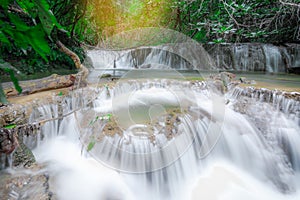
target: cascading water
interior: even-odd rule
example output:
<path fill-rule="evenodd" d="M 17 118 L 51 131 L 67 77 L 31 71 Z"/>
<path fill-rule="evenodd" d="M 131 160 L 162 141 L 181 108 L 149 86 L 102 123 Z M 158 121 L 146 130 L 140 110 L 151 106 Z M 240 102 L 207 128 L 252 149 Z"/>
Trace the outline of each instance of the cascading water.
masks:
<path fill-rule="evenodd" d="M 216 65 L 219 69 L 228 70 L 243 71 L 247 72 L 251 71 L 260 72 L 281 73 L 289 71 L 292 72 L 297 72 L 300 66 L 299 63 L 299 58 L 300 46 L 297 44 L 287 44 L 283 46 L 278 46 L 270 44 L 252 43 L 246 43 L 242 44 L 214 44 L 206 45 L 205 48 L 209 53 L 211 57 L 215 59 Z"/>
<path fill-rule="evenodd" d="M 110 74 L 119 76 L 124 75 L 119 71 L 126 71 L 136 69 L 146 69 L 150 68 L 155 69 L 170 69 L 170 68 L 178 70 L 216 70 L 214 62 L 200 44 L 190 41 L 185 41 L 181 43 L 158 45 L 159 46 L 141 47 L 132 49 L 118 50 L 114 50 L 92 49 L 87 51 L 88 61 L 90 62 L 85 64 L 92 67 L 91 72 L 89 75 L 89 81 L 94 82 L 103 74 Z"/>
<path fill-rule="evenodd" d="M 29 175 L 45 173 L 44 178 L 49 179 L 38 190 L 45 190 L 46 197 L 42 198 L 36 195 L 35 186 L 31 186 L 32 190 L 27 191 L 15 189 L 13 184 L 9 195 L 9 199 L 40 199 L 79 200 L 86 199 L 90 200 L 123 199 L 132 200 L 143 199 L 147 200 L 160 199 L 178 200 L 187 199 L 193 200 L 259 199 L 300 199 L 300 147 L 299 101 L 285 98 L 284 94 L 278 94 L 274 92 L 259 92 L 236 88 L 222 96 L 214 93 L 207 82 L 185 81 L 182 75 L 168 73 L 168 69 L 187 70 L 194 69 L 198 70 L 215 69 L 214 63 L 200 45 L 183 37 L 179 42 L 176 35 L 174 44 L 166 44 L 154 47 L 144 47 L 122 50 L 93 50 L 87 51 L 95 71 L 102 70 L 106 73 L 115 68 L 129 71 L 138 68 L 144 68 L 140 74 L 124 77 L 116 83 L 112 82 L 93 88 L 75 90 L 70 97 L 60 98 L 57 104 L 43 105 L 36 109 L 31 116 L 31 122 L 47 121 L 39 132 L 36 138 L 32 136 L 24 137 L 24 143 L 33 150 L 38 166 L 38 172 L 24 171 Z M 278 51 L 271 46 L 249 48 L 244 45 L 233 47 L 235 61 L 231 61 L 235 70 L 266 71 L 274 72 L 281 71 Z M 267 68 L 259 60 L 260 55 L 266 57 Z M 98 80 L 98 74 L 91 72 L 89 78 Z M 297 59 L 291 58 L 286 63 L 298 64 Z M 226 63 L 219 59 L 216 63 Z M 24 187 L 29 184 L 25 180 Z M 251 62 L 250 57 L 256 57 Z M 270 50 L 270 54 L 264 53 Z"/>
<path fill-rule="evenodd" d="M 270 45 L 266 45 L 264 46 L 263 47 L 264 51 L 266 60 L 266 71 L 271 72 L 285 72 L 284 64 L 282 61 L 281 53 L 278 48 L 275 47 Z"/>
<path fill-rule="evenodd" d="M 300 128 L 296 121 L 290 118 L 289 114 L 282 112 L 267 102 L 259 102 L 253 98 L 238 96 L 237 92 L 229 93 L 225 96 L 227 104 L 223 98 L 213 94 L 204 82 L 194 82 L 154 79 L 148 80 L 125 81 L 113 87 L 103 87 L 96 90 L 96 99 L 91 103 L 79 104 L 85 106 L 63 119 L 60 123 L 56 121 L 48 122 L 41 133 L 45 137 L 34 150 L 37 161 L 44 164 L 50 176 L 50 187 L 58 199 L 66 200 L 87 199 L 91 200 L 106 199 L 220 199 L 298 199 L 300 186 L 299 178 L 300 162 L 299 158 Z M 58 115 L 57 105 L 48 105 L 39 110 L 39 116 Z M 64 114 L 77 108 L 70 99 L 65 101 Z M 129 115 L 130 120 L 126 119 Z"/>

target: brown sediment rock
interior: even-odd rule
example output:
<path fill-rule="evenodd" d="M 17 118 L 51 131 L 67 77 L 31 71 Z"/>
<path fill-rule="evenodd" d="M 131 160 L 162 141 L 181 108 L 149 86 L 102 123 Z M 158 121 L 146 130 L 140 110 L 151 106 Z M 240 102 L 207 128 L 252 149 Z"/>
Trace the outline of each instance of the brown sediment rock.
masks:
<path fill-rule="evenodd" d="M 287 99 L 291 99 L 296 101 L 300 101 L 300 93 L 298 92 L 287 92 L 287 91 L 262 88 L 252 87 L 246 87 L 242 86 L 240 87 L 236 87 L 234 92 L 233 93 L 237 92 L 236 93 L 243 96 L 253 97 L 264 101 L 271 102 L 275 99 L 272 98 L 277 98 L 280 96 L 282 96 Z"/>
<path fill-rule="evenodd" d="M 57 199 L 55 195 L 51 191 L 49 180 L 49 176 L 45 173 L 39 171 L 40 166 L 35 166 L 31 168 L 31 172 L 29 173 L 23 170 L 16 170 L 12 175 L 8 172 L 4 171 L 0 171 L 0 183 L 1 199 L 21 199 L 42 200 L 47 200 L 51 199 L 53 200 Z"/>
<path fill-rule="evenodd" d="M 153 127 L 157 127 L 155 128 L 160 131 L 159 132 L 158 134 L 164 134 L 169 140 L 175 137 L 178 133 L 177 129 L 178 125 L 181 121 L 180 117 L 181 118 L 186 111 L 179 108 L 169 108 L 168 110 L 167 108 L 167 113 L 157 116 L 150 122 L 151 121 L 145 121 L 144 123 L 147 127 L 148 128 L 144 128 L 136 129 L 136 131 L 141 131 L 142 133 L 146 129 L 148 134 L 143 136 L 148 138 L 152 143 L 155 143 L 156 138 Z M 120 126 L 118 123 L 118 119 L 113 116 L 109 119 L 111 120 L 106 121 L 101 133 L 97 136 L 97 141 L 101 141 L 105 136 L 113 137 L 116 135 L 122 136 L 124 131 Z"/>

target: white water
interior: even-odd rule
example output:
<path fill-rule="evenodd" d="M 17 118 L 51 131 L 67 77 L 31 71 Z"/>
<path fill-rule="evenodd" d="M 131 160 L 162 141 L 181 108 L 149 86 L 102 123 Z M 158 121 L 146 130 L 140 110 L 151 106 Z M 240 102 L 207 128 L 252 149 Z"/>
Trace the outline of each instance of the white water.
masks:
<path fill-rule="evenodd" d="M 34 151 L 37 161 L 45 164 L 50 175 L 51 185 L 50 189 L 62 200 L 76 200 L 87 199 L 91 200 L 114 199 L 144 199 L 148 200 L 161 199 L 181 200 L 186 199 L 219 199 L 223 200 L 230 199 L 263 199 L 299 199 L 300 184 L 299 180 L 300 162 L 300 130 L 299 125 L 286 114 L 279 112 L 272 106 L 266 103 L 249 100 L 247 106 L 245 114 L 241 114 L 235 111 L 240 100 L 232 96 L 228 96 L 231 102 L 227 105 L 222 104 L 222 100 L 212 101 L 212 94 L 198 85 L 183 84 L 182 89 L 191 88 L 192 103 L 187 101 L 169 85 L 177 85 L 163 81 L 149 82 L 147 84 L 135 82 L 128 84 L 135 90 L 110 90 L 110 96 L 104 88 L 94 103 L 94 108 L 90 108 L 99 114 L 113 111 L 115 105 L 126 107 L 126 104 L 114 104 L 113 98 L 130 92 L 128 100 L 131 106 L 148 105 L 148 108 L 159 103 L 158 94 L 161 100 L 161 107 L 178 102 L 189 105 L 189 113 L 198 118 L 188 117 L 181 122 L 182 133 L 170 141 L 157 139 L 172 148 L 161 154 L 153 154 L 150 160 L 144 160 L 134 154 L 127 154 L 122 151 L 114 151 L 116 146 L 126 151 L 149 152 L 158 148 L 144 139 L 133 138 L 130 145 L 123 143 L 125 139 L 119 136 L 111 137 L 107 136 L 103 143 L 96 144 L 90 153 L 85 152 L 86 145 L 82 146 L 83 136 L 78 127 L 81 112 L 77 112 L 77 118 L 73 115 L 65 118 L 60 124 L 59 129 L 57 122 L 47 124 L 43 130 L 44 139 Z M 57 112 L 55 107 L 46 106 L 40 112 L 45 111 L 44 115 Z M 194 143 L 190 146 L 190 135 L 195 137 Z M 104 147 L 104 151 L 98 151 L 97 145 Z M 86 115 L 85 121 L 89 121 L 89 116 Z M 131 173 L 135 170 L 140 173 Z M 209 147 L 214 147 L 211 152 Z"/>
<path fill-rule="evenodd" d="M 248 44 L 242 44 L 219 46 L 207 47 L 216 49 L 210 53 L 216 59 L 215 64 L 204 49 L 198 44 L 187 42 L 173 45 L 164 45 L 149 47 L 140 47 L 135 49 L 121 50 L 117 51 L 109 50 L 100 50 L 94 49 L 87 52 L 88 57 L 90 57 L 92 66 L 97 69 L 113 69 L 115 60 L 115 68 L 120 69 L 149 68 L 149 67 L 163 69 L 167 67 L 180 70 L 185 69 L 209 70 L 214 69 L 222 69 L 242 71 L 256 71 L 276 73 L 286 72 L 290 68 L 296 68 L 300 66 L 300 51 L 298 47 L 291 48 L 287 48 L 270 44 L 256 44 L 252 45 Z M 106 71 L 108 74 L 109 70 Z"/>
<path fill-rule="evenodd" d="M 285 46 L 279 46 L 270 44 L 246 43 L 240 44 L 223 44 L 215 45 L 217 44 L 207 45 L 206 48 L 210 54 L 216 61 L 216 65 L 219 69 L 228 70 L 233 70 L 249 72 L 250 71 L 277 73 L 282 73 L 286 72 L 291 69 L 295 69 L 300 66 L 300 50 L 299 45 L 289 44 Z"/>
<path fill-rule="evenodd" d="M 269 72 L 285 72 L 284 63 L 281 61 L 283 60 L 281 54 L 281 53 L 278 48 L 275 47 L 270 45 L 266 45 L 262 47 L 264 48 L 263 49 L 265 54 L 266 60 L 266 70 Z"/>
<path fill-rule="evenodd" d="M 119 71 L 138 69 L 148 69 L 148 68 L 164 70 L 165 69 L 188 70 L 211 70 L 216 69 L 214 62 L 209 55 L 199 43 L 192 41 L 187 41 L 180 43 L 159 45 L 157 46 L 140 47 L 131 49 L 119 50 L 113 50 L 93 49 L 87 51 L 87 56 L 90 63 L 86 63 L 86 66 L 92 66 L 89 75 L 88 80 L 94 82 L 103 74 L 111 74 L 119 76 L 123 74 Z"/>

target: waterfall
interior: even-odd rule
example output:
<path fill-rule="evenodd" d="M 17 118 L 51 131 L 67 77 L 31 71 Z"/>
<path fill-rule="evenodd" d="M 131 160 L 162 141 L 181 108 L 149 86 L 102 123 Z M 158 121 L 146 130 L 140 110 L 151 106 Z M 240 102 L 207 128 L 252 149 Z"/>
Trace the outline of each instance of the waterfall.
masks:
<path fill-rule="evenodd" d="M 300 56 L 299 52 L 300 46 L 297 44 L 287 44 L 284 46 L 276 46 L 272 44 L 248 43 L 244 43 L 240 44 L 223 44 L 205 45 L 205 48 L 208 52 L 212 58 L 216 60 L 216 66 L 220 69 L 226 70 L 245 71 L 269 72 L 272 73 L 283 73 L 288 71 L 293 72 L 297 72 L 300 66 L 299 64 Z"/>
<path fill-rule="evenodd" d="M 76 99 L 70 98 L 66 99 L 64 113 L 80 108 L 60 121 L 47 122 L 41 132 L 43 136 L 34 151 L 38 163 L 43 163 L 50 175 L 52 192 L 61 200 L 73 199 L 167 199 L 244 199 L 295 199 L 299 198 L 299 185 L 300 127 L 290 114 L 280 107 L 288 107 L 289 102 L 281 100 L 276 96 L 260 98 L 270 101 L 257 101 L 256 96 L 250 97 L 243 95 L 241 90 L 229 93 L 224 97 L 230 100 L 225 105 L 225 98 L 214 95 L 203 81 L 197 83 L 185 81 L 157 80 L 137 81 L 124 81 L 112 88 L 101 87 L 94 91 L 95 99 L 92 103 L 85 102 L 79 106 L 72 106 L 74 100 L 78 102 L 85 95 L 76 95 Z M 47 117 L 51 112 L 53 116 L 58 116 L 57 105 L 46 105 L 39 108 L 39 117 Z"/>
<path fill-rule="evenodd" d="M 229 94 L 235 98 L 236 99 L 241 99 L 245 97 L 249 97 L 256 100 L 256 101 L 270 103 L 276 110 L 276 111 L 284 113 L 289 119 L 295 121 L 299 126 L 300 124 L 300 97 L 299 93 L 295 92 L 291 92 L 291 93 L 273 90 L 265 89 L 266 88 L 258 89 L 251 87 L 243 88 L 239 87 L 235 87 Z"/>
<path fill-rule="evenodd" d="M 278 73 L 290 71 L 293 72 L 300 68 L 300 49 L 298 44 L 287 44 L 287 46 L 277 46 L 270 44 L 227 44 L 223 45 L 219 44 L 211 45 L 205 45 L 205 49 L 209 52 L 207 53 L 199 44 L 189 43 L 178 43 L 180 44 L 168 45 L 164 45 L 152 47 L 141 47 L 134 49 L 121 50 L 117 51 L 109 50 L 100 50 L 95 49 L 87 51 L 87 55 L 91 60 L 91 65 L 96 69 L 106 69 L 114 67 L 114 59 L 116 62 L 115 67 L 122 69 L 129 69 L 149 67 L 152 61 L 152 66 L 169 67 L 176 69 L 187 69 L 208 70 L 216 69 L 242 71 L 252 71 Z"/>
<path fill-rule="evenodd" d="M 265 55 L 266 65 L 266 71 L 271 72 L 285 72 L 285 70 L 284 63 L 281 61 L 283 60 L 281 56 L 281 52 L 280 52 L 279 48 L 269 45 L 264 45 L 263 47 Z"/>
<path fill-rule="evenodd" d="M 89 81 L 94 81 L 103 74 L 122 75 L 119 71 L 127 71 L 137 69 L 145 69 L 149 68 L 156 69 L 165 69 L 188 70 L 216 70 L 214 61 L 210 57 L 209 55 L 200 44 L 193 42 L 182 42 L 184 43 L 168 44 L 146 47 L 138 47 L 133 49 L 117 50 L 113 50 L 93 49 L 87 51 L 87 66 L 92 66 L 89 76 Z M 111 73 L 115 70 L 118 72 Z"/>

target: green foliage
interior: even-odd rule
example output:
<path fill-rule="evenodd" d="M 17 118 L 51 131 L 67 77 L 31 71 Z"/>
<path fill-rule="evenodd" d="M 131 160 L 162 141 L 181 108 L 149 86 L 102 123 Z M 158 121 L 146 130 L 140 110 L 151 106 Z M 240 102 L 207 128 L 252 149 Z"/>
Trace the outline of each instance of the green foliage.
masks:
<path fill-rule="evenodd" d="M 16 127 L 16 124 L 10 124 L 5 126 L 2 128 L 8 129 L 12 129 Z"/>
<path fill-rule="evenodd" d="M 51 71 L 53 67 L 62 68 L 66 66 L 71 70 L 75 68 L 73 61 L 66 55 L 58 50 L 55 44 L 56 40 L 60 40 L 76 53 L 78 53 L 82 61 L 84 58 L 84 54 L 82 48 L 80 48 L 76 38 L 71 36 L 82 35 L 81 29 L 77 29 L 76 26 L 82 18 L 85 11 L 85 7 L 81 5 L 83 1 L 67 1 L 63 0 L 59 1 L 35 0 L 2 0 L 0 7 L 0 43 L 0 58 L 12 64 L 25 74 L 32 74 L 38 72 L 44 72 Z M 84 36 L 79 38 L 84 40 Z"/>
<path fill-rule="evenodd" d="M 112 114 L 108 113 L 108 114 L 101 116 L 97 116 L 93 119 L 91 120 L 89 124 L 90 126 L 93 125 L 95 125 L 93 124 L 99 120 L 104 121 L 104 120 L 109 121 L 110 121 L 112 117 Z"/>
<path fill-rule="evenodd" d="M 19 94 L 20 93 L 22 92 L 22 89 L 19 84 L 18 80 L 15 76 L 15 70 L 9 63 L 5 62 L 4 61 L 0 59 L 0 69 L 9 74 L 12 81 L 15 87 Z"/>
<path fill-rule="evenodd" d="M 49 46 L 47 36 L 49 36 L 54 26 L 60 27 L 56 21 L 54 16 L 49 10 L 49 6 L 46 0 L 37 0 L 33 1 L 27 0 L 20 1 L 22 0 L 13 1 L 5 0 L 1 5 L 1 10 L 3 11 L 0 18 L 0 34 L 1 32 L 0 40 L 9 51 L 17 49 L 21 49 L 25 55 L 32 49 L 38 54 L 46 61 L 48 61 L 48 56 L 51 50 Z M 41 21 L 38 24 L 37 21 Z"/>
<path fill-rule="evenodd" d="M 181 31 L 201 42 L 221 43 L 224 42 L 291 42 L 300 40 L 298 32 L 300 27 L 299 22 L 300 15 L 298 11 L 297 0 L 291 0 L 288 2 L 294 4 L 294 6 L 285 4 L 278 0 L 269 0 L 265 1 L 261 0 L 248 0 L 244 1 L 236 0 L 195 0 L 193 1 L 187 0 L 181 1 L 174 1 L 174 6 L 178 11 L 179 15 L 176 20 L 176 29 Z"/>
<path fill-rule="evenodd" d="M 89 124 L 90 126 L 94 124 L 99 118 L 99 116 L 96 116 L 95 119 L 91 120 Z"/>
<path fill-rule="evenodd" d="M 47 1 L 45 0 L 40 0 L 36 1 L 37 11 L 38 9 L 38 15 L 44 30 L 47 35 L 50 36 L 52 31 L 55 26 L 59 28 L 59 29 L 63 29 L 63 28 L 57 21 L 56 17 L 54 16 L 52 12 L 49 11 L 50 7 Z"/>
<path fill-rule="evenodd" d="M 0 72 L 1 70 L 9 74 L 10 78 L 13 83 L 16 90 L 20 93 L 22 92 L 22 89 L 19 84 L 18 80 L 15 76 L 15 71 L 18 71 L 8 63 L 0 59 Z M 2 87 L 1 80 L 0 81 L 0 102 L 6 104 L 8 103 L 6 99 L 5 94 Z"/>
<path fill-rule="evenodd" d="M 44 72 L 51 71 L 52 67 L 49 65 L 62 67 L 67 65 L 71 70 L 74 66 L 74 64 L 70 58 L 59 51 L 55 45 L 55 43 L 58 38 L 57 32 L 63 32 L 67 39 L 70 31 L 64 29 L 57 20 L 53 13 L 50 9 L 50 5 L 47 0 L 2 0 L 0 6 L 0 59 L 5 61 L 5 64 L 1 64 L 0 73 L 9 75 L 17 90 L 21 93 L 21 89 L 14 74 L 14 70 L 3 65 L 11 64 L 25 74 L 32 74 L 38 72 Z M 0 89 L 2 101 L 6 101 L 2 87 Z M 80 52 L 83 56 L 81 49 L 76 52 Z M 55 3 L 55 1 L 48 1 L 51 3 Z M 77 45 L 71 44 L 71 46 L 79 46 Z"/>
<path fill-rule="evenodd" d="M 87 147 L 87 151 L 89 152 L 90 151 L 95 147 L 93 146 L 97 143 L 96 142 L 94 138 L 91 138 L 91 141 L 89 143 Z"/>

